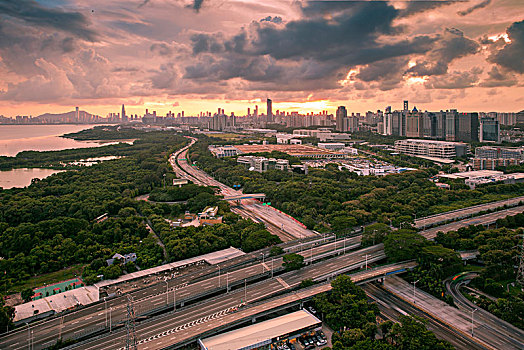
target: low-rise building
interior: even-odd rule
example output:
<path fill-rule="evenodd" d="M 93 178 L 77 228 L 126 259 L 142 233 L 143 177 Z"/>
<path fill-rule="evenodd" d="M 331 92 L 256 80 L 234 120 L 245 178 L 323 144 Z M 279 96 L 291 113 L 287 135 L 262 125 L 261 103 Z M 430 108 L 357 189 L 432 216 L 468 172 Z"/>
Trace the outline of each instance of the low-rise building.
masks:
<path fill-rule="evenodd" d="M 245 165 L 249 170 L 260 172 L 265 172 L 268 170 L 274 169 L 284 171 L 290 170 L 289 164 L 289 160 L 283 159 L 268 158 L 264 157 L 248 156 L 239 156 L 237 159 L 237 163 Z"/>
<path fill-rule="evenodd" d="M 120 262 L 124 265 L 131 262 L 135 262 L 137 259 L 137 257 L 136 253 L 130 253 L 122 255 L 118 253 L 115 253 L 111 259 L 107 259 L 106 261 L 108 265 L 112 265 L 115 261 L 119 261 Z"/>
<path fill-rule="evenodd" d="M 512 147 L 514 148 L 503 147 L 483 146 L 475 148 L 475 157 L 473 160 L 473 168 L 476 170 L 492 170 L 498 167 L 505 167 L 511 165 L 517 165 L 524 161 L 524 147 Z"/>
<path fill-rule="evenodd" d="M 248 326 L 206 338 L 197 340 L 201 350 L 218 350 L 241 349 L 264 349 L 277 348 L 273 344 L 285 342 L 295 343 L 300 336 L 312 334 L 322 329 L 322 321 L 304 309 Z"/>
<path fill-rule="evenodd" d="M 423 156 L 436 158 L 451 159 L 457 157 L 466 156 L 469 145 L 461 142 L 438 141 L 432 140 L 410 139 L 405 140 L 399 140 L 395 141 L 395 150 L 398 152 L 415 156 Z"/>
<path fill-rule="evenodd" d="M 226 157 L 235 156 L 238 154 L 238 150 L 233 146 L 228 145 L 224 146 L 220 146 L 210 145 L 208 148 L 213 154 L 215 157 L 220 158 Z"/>
<path fill-rule="evenodd" d="M 335 151 L 340 150 L 346 147 L 345 143 L 318 143 L 318 145 L 317 146 L 322 149 L 325 149 Z"/>

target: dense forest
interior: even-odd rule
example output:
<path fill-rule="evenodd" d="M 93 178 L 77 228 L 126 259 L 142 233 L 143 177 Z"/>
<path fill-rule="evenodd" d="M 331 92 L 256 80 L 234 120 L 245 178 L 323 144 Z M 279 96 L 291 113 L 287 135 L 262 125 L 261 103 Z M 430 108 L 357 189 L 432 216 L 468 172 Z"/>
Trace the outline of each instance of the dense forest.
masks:
<path fill-rule="evenodd" d="M 342 275 L 333 280 L 331 292 L 318 295 L 314 299 L 315 307 L 323 314 L 323 319 L 334 332 L 332 336 L 332 350 L 369 350 L 373 349 L 384 350 L 402 349 L 409 350 L 415 349 L 422 350 L 444 350 L 453 349 L 452 345 L 436 338 L 432 332 L 428 331 L 423 320 L 415 317 L 401 315 L 399 324 L 387 321 L 377 325 L 377 317 L 379 313 L 377 305 L 368 302 L 366 294 L 362 289 L 354 284 L 349 276 Z"/>
<path fill-rule="evenodd" d="M 279 242 L 277 237 L 269 234 L 263 227 L 230 215 L 228 205 L 221 204 L 221 209 L 228 223 L 216 227 L 194 228 L 170 228 L 163 217 L 175 217 L 187 211 L 198 212 L 208 205 L 218 205 L 219 199 L 210 188 L 190 184 L 181 188 L 168 185 L 175 176 L 167 161 L 169 154 L 187 144 L 187 139 L 170 131 L 145 132 L 138 130 L 105 126 L 81 132 L 73 136 L 103 140 L 120 139 L 123 132 L 126 138 L 136 139 L 133 145 L 121 146 L 126 152 L 124 158 L 103 162 L 97 165 L 56 174 L 40 181 L 33 181 L 31 186 L 0 191 L 0 269 L 0 284 L 7 290 L 18 291 L 20 284 L 33 276 L 52 272 L 78 264 L 87 266 L 83 273 L 85 282 L 94 283 L 100 274 L 107 278 L 115 278 L 125 271 L 132 272 L 136 266 L 108 266 L 104 261 L 116 253 L 124 254 L 135 252 L 138 259 L 136 263 L 141 269 L 155 266 L 167 260 L 172 261 L 232 246 L 241 247 L 248 251 Z M 74 156 L 94 149 L 74 151 L 38 152 L 51 162 Z M 136 200 L 135 197 L 149 193 L 159 201 L 167 199 L 181 200 L 185 202 L 171 205 Z M 104 155 L 115 150 L 115 146 L 105 146 L 95 149 L 99 154 Z M 146 225 L 149 221 L 158 231 L 158 237 L 149 232 Z M 168 254 L 167 259 L 158 243 L 159 239 L 164 240 Z M 99 223 L 94 219 L 107 212 L 108 219 Z"/>
<path fill-rule="evenodd" d="M 142 207 L 148 204 L 135 201 L 135 197 L 162 185 L 163 175 L 172 172 L 166 161 L 168 154 L 187 143 L 186 139 L 171 133 L 158 132 L 145 135 L 133 145 L 125 148 L 130 150 L 125 158 L 105 162 L 86 168 L 56 174 L 40 181 L 34 181 L 28 188 L 14 188 L 0 192 L 0 253 L 3 258 L 0 262 L 0 269 L 7 272 L 0 275 L 0 283 L 10 286 L 35 275 L 55 271 L 76 264 L 87 264 L 98 258 L 108 258 L 115 253 L 137 252 L 140 267 L 153 266 L 163 261 L 162 251 L 147 229 L 139 213 Z M 119 130 L 104 131 L 106 139 L 117 137 Z M 64 151 L 44 152 L 50 159 L 54 156 L 61 158 Z M 94 219 L 107 212 L 109 220 L 97 223 Z"/>
<path fill-rule="evenodd" d="M 392 224 L 398 228 L 402 222 L 412 222 L 415 218 L 505 198 L 524 194 L 524 184 L 496 184 L 485 186 L 472 190 L 463 185 L 454 185 L 451 190 L 440 189 L 428 179 L 436 173 L 436 168 L 428 168 L 380 177 L 374 176 L 360 176 L 346 170 L 339 171 L 335 165 L 329 165 L 324 169 L 310 169 L 308 175 L 271 170 L 264 173 L 250 172 L 244 166 L 237 164 L 235 157 L 216 159 L 208 150 L 209 139 L 203 137 L 190 150 L 190 158 L 201 168 L 219 180 L 231 186 L 235 184 L 241 185 L 246 193 L 265 193 L 272 205 L 297 218 L 310 228 L 322 232 L 330 231 L 345 232 L 348 227 L 376 222 Z"/>

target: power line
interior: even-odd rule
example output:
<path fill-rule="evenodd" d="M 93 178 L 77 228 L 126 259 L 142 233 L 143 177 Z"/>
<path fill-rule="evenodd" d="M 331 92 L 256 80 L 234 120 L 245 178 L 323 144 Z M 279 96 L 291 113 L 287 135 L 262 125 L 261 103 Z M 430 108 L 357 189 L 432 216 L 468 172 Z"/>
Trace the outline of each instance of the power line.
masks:
<path fill-rule="evenodd" d="M 131 295 L 127 295 L 127 306 L 126 329 L 126 350 L 137 350 L 137 343 L 135 327 L 135 321 L 134 300 Z"/>

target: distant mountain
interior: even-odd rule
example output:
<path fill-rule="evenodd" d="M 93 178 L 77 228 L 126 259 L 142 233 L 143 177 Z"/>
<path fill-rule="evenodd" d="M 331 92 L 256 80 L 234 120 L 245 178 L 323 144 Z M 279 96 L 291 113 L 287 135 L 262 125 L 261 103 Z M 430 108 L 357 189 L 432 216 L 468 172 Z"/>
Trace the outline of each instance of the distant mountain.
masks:
<path fill-rule="evenodd" d="M 69 111 L 71 112 L 59 113 L 58 114 L 46 113 L 33 118 L 39 121 L 49 123 L 72 122 L 87 122 L 91 121 L 96 118 L 96 116 L 85 111 L 79 111 L 77 117 L 76 111 Z"/>

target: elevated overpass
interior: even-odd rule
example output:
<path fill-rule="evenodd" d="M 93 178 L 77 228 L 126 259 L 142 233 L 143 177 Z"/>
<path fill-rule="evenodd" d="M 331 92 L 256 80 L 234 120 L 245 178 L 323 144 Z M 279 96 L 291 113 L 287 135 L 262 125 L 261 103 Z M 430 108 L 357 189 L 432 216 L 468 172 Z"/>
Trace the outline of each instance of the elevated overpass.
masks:
<path fill-rule="evenodd" d="M 524 212 L 524 204 L 523 206 L 519 206 L 508 209 L 502 210 L 492 213 L 474 217 L 467 219 L 443 225 L 430 228 L 419 232 L 423 236 L 430 240 L 434 239 L 439 231 L 446 232 L 455 231 L 462 227 L 467 227 L 471 225 L 482 225 L 487 226 L 495 224 L 498 219 L 502 219 L 508 216 L 512 216 Z"/>
<path fill-rule="evenodd" d="M 517 197 L 494 202 L 477 205 L 450 211 L 421 218 L 415 220 L 414 225 L 417 229 L 422 229 L 441 224 L 470 217 L 480 212 L 490 210 L 506 207 L 512 207 L 521 205 L 524 201 L 524 195 L 519 197 Z"/>
<path fill-rule="evenodd" d="M 227 201 L 237 201 L 247 199 L 258 199 L 262 200 L 266 198 L 266 195 L 263 193 L 260 193 L 256 194 L 246 194 L 234 195 L 224 196 L 224 198 L 223 199 Z"/>
<path fill-rule="evenodd" d="M 157 349 L 176 349 L 190 344 L 196 342 L 198 338 L 207 337 L 223 332 L 240 325 L 254 323 L 257 319 L 286 309 L 295 308 L 302 308 L 304 303 L 311 300 L 317 295 L 332 290 L 331 284 L 328 281 L 308 288 L 298 290 L 284 295 L 275 297 L 249 305 L 242 305 L 226 313 L 221 317 L 217 317 L 214 322 L 197 322 L 198 326 L 192 329 L 174 331 L 177 333 L 176 340 L 171 344 Z M 404 272 L 416 266 L 415 262 L 407 262 L 387 265 L 364 271 L 360 271 L 350 275 L 353 282 L 360 284 L 383 278 L 387 275 L 393 275 Z"/>

